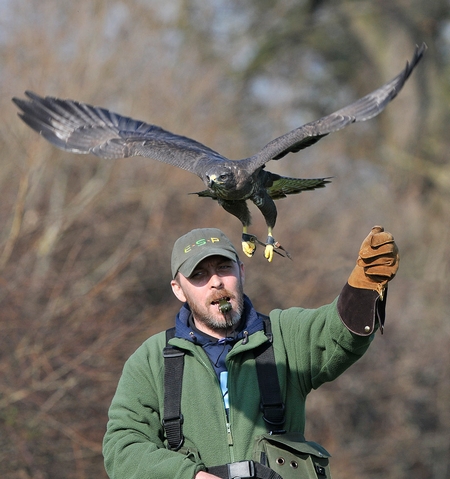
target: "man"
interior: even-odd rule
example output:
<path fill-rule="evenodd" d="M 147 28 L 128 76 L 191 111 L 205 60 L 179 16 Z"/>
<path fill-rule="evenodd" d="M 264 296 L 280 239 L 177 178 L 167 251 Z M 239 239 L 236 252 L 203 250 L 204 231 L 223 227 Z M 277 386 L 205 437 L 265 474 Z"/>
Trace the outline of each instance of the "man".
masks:
<path fill-rule="evenodd" d="M 172 291 L 183 304 L 176 318 L 176 332 L 169 344 L 185 353 L 181 400 L 182 424 L 184 440 L 177 451 L 169 448 L 163 424 L 164 410 L 164 361 L 162 352 L 166 344 L 166 336 L 163 332 L 151 337 L 132 355 L 126 363 L 109 411 L 109 420 L 104 441 L 105 468 L 112 479 L 215 479 L 213 466 L 251 460 L 255 437 L 268 431 L 260 407 L 260 396 L 254 356 L 255 349 L 268 341 L 265 331 L 264 317 L 255 311 L 248 297 L 243 294 L 244 267 L 229 239 L 218 228 L 195 229 L 175 241 L 172 254 Z M 383 328 L 387 284 L 396 274 L 399 263 L 398 249 L 391 234 L 384 231 L 382 227 L 374 227 L 362 244 L 356 265 L 338 298 L 332 303 L 313 310 L 298 308 L 271 311 L 270 318 L 274 353 L 285 410 L 283 427 L 286 431 L 303 433 L 305 425 L 305 403 L 307 394 L 324 383 L 333 380 L 364 354 L 373 338 L 376 328 Z"/>

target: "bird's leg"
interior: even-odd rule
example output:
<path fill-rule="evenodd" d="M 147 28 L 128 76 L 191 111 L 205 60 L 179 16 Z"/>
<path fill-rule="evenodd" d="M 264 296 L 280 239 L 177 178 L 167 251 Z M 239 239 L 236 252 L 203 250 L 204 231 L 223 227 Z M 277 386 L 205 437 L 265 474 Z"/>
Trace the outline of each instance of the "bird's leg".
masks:
<path fill-rule="evenodd" d="M 284 249 L 284 248 L 279 242 L 275 240 L 272 234 L 272 228 L 268 227 L 268 234 L 267 241 L 264 254 L 266 259 L 270 262 L 273 260 L 273 256 L 275 252 L 276 253 L 283 257 L 287 257 L 292 260 L 292 258 L 288 251 Z M 276 250 L 281 249 L 284 253 Z"/>
<path fill-rule="evenodd" d="M 264 255 L 266 259 L 270 262 L 272 262 L 274 254 L 274 249 L 276 246 L 276 244 L 272 234 L 272 230 L 275 225 L 277 216 L 277 210 L 275 204 L 273 200 L 268 193 L 265 188 L 261 188 L 256 192 L 254 193 L 251 199 L 254 203 L 259 209 L 265 218 L 268 229 L 268 234 Z"/>
<path fill-rule="evenodd" d="M 268 226 L 268 234 L 267 241 L 264 254 L 265 258 L 270 262 L 272 262 L 274 253 L 275 241 L 275 240 L 272 234 L 272 228 Z"/>
<path fill-rule="evenodd" d="M 254 235 L 248 234 L 248 228 L 247 226 L 243 226 L 242 241 L 242 247 L 244 254 L 245 254 L 249 257 L 253 256 L 255 252 L 257 244 L 256 243 L 256 238 Z"/>
<path fill-rule="evenodd" d="M 221 198 L 217 198 L 218 203 L 228 212 L 238 218 L 241 222 L 243 227 L 242 240 L 242 248 L 245 255 L 249 257 L 253 256 L 258 242 L 259 242 L 255 236 L 248 233 L 248 227 L 251 223 L 251 215 L 245 200 L 231 201 Z"/>
<path fill-rule="evenodd" d="M 284 257 L 288 257 L 290 259 L 292 259 L 289 253 L 273 238 L 272 234 L 272 230 L 273 229 L 269 228 L 268 238 L 266 243 L 261 242 L 256 236 L 248 233 L 248 227 L 244 226 L 242 236 L 242 248 L 244 252 L 248 257 L 252 257 L 256 249 L 257 244 L 265 246 L 265 250 L 264 254 L 270 263 L 273 259 L 274 252 Z M 277 250 L 277 249 L 283 250 L 284 254 Z"/>

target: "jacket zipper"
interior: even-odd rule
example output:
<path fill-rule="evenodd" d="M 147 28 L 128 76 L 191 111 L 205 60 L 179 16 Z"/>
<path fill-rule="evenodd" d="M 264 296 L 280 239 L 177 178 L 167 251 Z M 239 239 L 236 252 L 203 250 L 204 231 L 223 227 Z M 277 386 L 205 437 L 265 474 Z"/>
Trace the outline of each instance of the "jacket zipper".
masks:
<path fill-rule="evenodd" d="M 232 436 L 230 423 L 227 420 L 226 426 L 227 430 L 228 446 L 229 444 L 230 457 L 231 461 L 229 462 L 235 462 L 233 444 L 233 440 Z"/>
<path fill-rule="evenodd" d="M 230 462 L 235 462 L 234 455 L 234 443 L 232 434 L 231 429 L 231 425 L 229 419 L 229 412 L 228 414 L 224 406 L 223 411 L 226 425 L 227 441 L 229 447 L 230 457 Z M 198 358 L 200 362 L 208 371 L 209 372 L 213 374 L 217 381 L 218 382 L 217 376 L 215 372 L 211 371 L 209 364 L 205 363 L 201 357 Z M 218 384 L 219 390 L 221 390 L 219 382 Z"/>
<path fill-rule="evenodd" d="M 231 417 L 232 411 L 231 413 L 232 406 L 231 402 L 232 398 L 230 394 L 230 389 L 228 386 L 228 404 L 229 408 L 227 409 L 224 408 L 224 412 L 226 420 L 226 424 L 228 443 L 230 455 L 230 461 L 231 463 L 235 462 L 234 446 L 234 442 L 231 427 Z M 228 370 L 228 377 L 229 379 L 232 367 L 231 363 L 227 363 Z"/>

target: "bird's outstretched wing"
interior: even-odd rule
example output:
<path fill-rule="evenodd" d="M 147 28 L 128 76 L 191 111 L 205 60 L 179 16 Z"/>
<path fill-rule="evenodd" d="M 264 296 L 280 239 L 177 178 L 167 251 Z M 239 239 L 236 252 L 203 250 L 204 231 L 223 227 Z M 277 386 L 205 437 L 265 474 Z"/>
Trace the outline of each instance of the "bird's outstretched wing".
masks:
<path fill-rule="evenodd" d="M 74 101 L 47 97 L 43 98 L 27 90 L 28 100 L 13 98 L 14 103 L 23 111 L 19 115 L 25 123 L 57 147 L 71 152 L 84 154 L 91 153 L 102 158 L 115 159 L 138 155 L 152 158 L 184 169 L 201 176 L 204 170 L 202 166 L 205 161 L 228 161 L 224 157 L 201 143 L 186 137 L 174 134 L 159 127 L 116 114 L 105 109 Z"/>
<path fill-rule="evenodd" d="M 284 198 L 288 195 L 295 194 L 305 191 L 312 190 L 325 187 L 329 183 L 330 178 L 324 178 L 306 179 L 285 177 L 272 174 L 275 178 L 271 185 L 266 187 L 269 196 L 274 200 Z"/>
<path fill-rule="evenodd" d="M 270 160 L 278 160 L 290 152 L 295 153 L 317 142 L 323 137 L 352 123 L 367 120 L 379 114 L 397 95 L 422 57 L 427 47 L 424 42 L 420 47 L 416 47 L 413 57 L 401 73 L 381 87 L 353 103 L 331 114 L 320 119 L 306 124 L 290 132 L 275 139 L 266 145 L 260 152 L 244 161 L 248 170 L 253 171 L 262 166 Z"/>

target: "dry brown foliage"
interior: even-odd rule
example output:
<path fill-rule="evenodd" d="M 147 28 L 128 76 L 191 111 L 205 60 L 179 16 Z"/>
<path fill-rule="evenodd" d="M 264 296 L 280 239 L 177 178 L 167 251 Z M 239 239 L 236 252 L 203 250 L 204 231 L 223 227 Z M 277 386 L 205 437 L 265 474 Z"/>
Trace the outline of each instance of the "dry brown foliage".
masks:
<path fill-rule="evenodd" d="M 191 2 L 180 2 L 178 15 L 157 7 L 157 2 L 41 1 L 16 0 L 1 21 L 0 71 L 0 188 L 0 477 L 9 479 L 50 478 L 84 479 L 105 477 L 100 449 L 109 405 L 124 361 L 148 336 L 171 325 L 179 305 L 170 291 L 169 255 L 174 240 L 192 227 L 219 226 L 238 244 L 241 225 L 211 201 L 186 194 L 203 188 L 198 178 L 142 157 L 107 163 L 92 156 L 76 156 L 54 149 L 21 123 L 10 99 L 29 89 L 41 94 L 72 98 L 100 105 L 194 138 L 235 159 L 252 153 L 255 144 L 248 125 L 255 121 L 271 130 L 257 133 L 267 142 L 287 129 L 283 106 L 269 105 L 245 112 L 246 83 L 232 74 L 228 57 L 208 49 L 203 36 L 189 24 Z M 377 122 L 352 128 L 320 141 L 312 150 L 270 166 L 270 170 L 298 176 L 335 176 L 328 188 L 278 202 L 279 218 L 275 236 L 293 254 L 293 262 L 276 257 L 273 264 L 266 263 L 260 250 L 252 260 L 244 259 L 247 270 L 246 291 L 261 312 L 297 305 L 313 308 L 333 300 L 351 272 L 360 243 L 374 224 L 382 224 L 396 236 L 402 256 L 401 269 L 389 292 L 388 320 L 384 337 L 378 336 L 366 356 L 334 383 L 311 395 L 307 436 L 324 444 L 333 454 L 334 478 L 438 478 L 450 475 L 450 327 L 449 272 L 450 254 L 448 136 L 448 81 L 439 73 L 446 70 L 432 44 L 422 69 Z M 360 17 L 351 18 L 347 2 L 341 2 L 354 34 L 371 54 L 372 65 L 358 81 L 357 90 L 379 86 L 369 75 L 381 69 L 381 82 L 397 72 L 413 49 L 403 33 L 386 29 L 393 46 L 379 50 L 381 23 L 372 23 L 375 33 L 369 35 Z M 265 226 L 255 210 L 254 232 L 263 237 Z M 415 121 L 424 109 L 424 96 L 427 111 L 422 122 Z"/>

